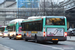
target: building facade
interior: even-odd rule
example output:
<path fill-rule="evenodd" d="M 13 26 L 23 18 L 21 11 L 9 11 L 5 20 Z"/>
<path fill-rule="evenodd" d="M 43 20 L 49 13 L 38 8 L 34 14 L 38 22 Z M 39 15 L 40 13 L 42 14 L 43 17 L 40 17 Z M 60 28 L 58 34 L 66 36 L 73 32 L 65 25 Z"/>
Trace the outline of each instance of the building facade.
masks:
<path fill-rule="evenodd" d="M 63 12 L 63 9 L 59 8 L 59 5 L 58 8 L 57 7 L 54 7 L 53 9 L 51 7 L 53 7 L 53 6 L 50 6 L 51 2 L 49 2 L 50 0 L 45 0 L 45 2 L 44 2 L 44 0 L 16 0 L 16 1 L 15 0 L 5 0 L 3 3 L 0 4 L 0 17 L 2 17 L 2 18 L 0 18 L 1 19 L 3 18 L 4 20 L 3 21 L 4 22 L 4 25 L 7 25 L 5 23 L 8 23 L 11 20 L 16 18 L 23 18 L 24 19 L 30 17 L 30 16 L 50 16 L 50 15 L 54 15 L 55 14 L 55 15 L 64 15 L 61 12 Z M 60 14 L 59 14 L 59 10 L 62 10 L 60 11 Z M 54 12 L 56 12 L 56 14 Z M 55 11 L 52 10 L 55 10 Z M 44 3 L 46 3 L 44 4 Z M 53 13 L 54 13 L 54 14 Z M 4 17 L 4 18 L 3 17 Z"/>
<path fill-rule="evenodd" d="M 11 20 L 17 17 L 15 16 L 16 12 L 15 15 L 13 11 L 6 11 L 8 8 L 8 10 L 12 8 L 15 8 L 13 9 L 17 8 L 16 1 L 14 0 L 5 0 L 1 3 L 0 4 L 0 25 L 4 25 L 2 26 L 6 25 L 6 23 L 10 21 L 11 18 Z"/>
<path fill-rule="evenodd" d="M 17 0 L 17 7 L 20 8 L 38 8 L 39 6 L 39 0 Z"/>
<path fill-rule="evenodd" d="M 62 2 L 59 3 L 64 6 L 65 12 L 65 16 L 67 17 L 68 23 L 67 21 L 68 25 L 68 29 L 70 27 L 75 28 L 75 0 L 65 0 Z"/>
<path fill-rule="evenodd" d="M 10 22 L 8 21 L 18 18 L 26 18 L 30 16 L 36 15 L 37 14 L 36 10 L 38 10 L 38 0 L 4 0 L 4 2 L 0 3 L 0 22 L 1 24 L 0 25 L 8 25 L 6 24 Z M 33 13 L 32 14 L 32 12 L 33 12 Z"/>
<path fill-rule="evenodd" d="M 39 13 L 35 11 L 37 10 L 38 7 L 39 9 L 39 0 L 16 0 L 17 4 L 18 12 L 18 18 L 21 17 L 26 17 L 26 18 L 30 16 L 34 16 Z M 26 11 L 25 12 L 20 10 L 20 8 L 21 8 L 30 9 Z M 32 10 L 32 9 L 36 9 L 36 10 Z M 25 14 L 27 15 L 24 15 Z"/>

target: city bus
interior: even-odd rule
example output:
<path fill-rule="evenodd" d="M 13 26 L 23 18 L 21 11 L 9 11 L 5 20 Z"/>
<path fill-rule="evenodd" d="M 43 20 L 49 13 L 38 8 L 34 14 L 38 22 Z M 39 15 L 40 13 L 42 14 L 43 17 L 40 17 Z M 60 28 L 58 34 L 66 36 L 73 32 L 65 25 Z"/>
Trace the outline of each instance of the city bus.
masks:
<path fill-rule="evenodd" d="M 65 16 L 36 16 L 34 17 L 29 17 L 29 18 L 22 21 L 21 26 L 22 24 L 22 29 L 21 29 L 24 34 L 25 41 L 31 40 L 32 39 L 36 42 L 42 41 L 40 42 L 49 41 L 50 41 L 56 44 L 59 42 L 57 41 L 66 41 L 67 33 L 67 20 Z"/>
<path fill-rule="evenodd" d="M 1 35 L 3 39 L 5 36 L 8 36 L 7 27 L 8 26 L 0 26 L 0 37 Z M 5 32 L 6 32 L 6 33 L 5 34 Z"/>
<path fill-rule="evenodd" d="M 23 37 L 22 36 L 21 27 L 22 29 L 21 24 L 22 20 L 25 20 L 23 19 L 13 19 L 15 20 L 11 20 L 8 24 L 7 27 L 8 31 L 8 35 L 9 39 L 13 38 L 14 39 L 22 39 Z"/>

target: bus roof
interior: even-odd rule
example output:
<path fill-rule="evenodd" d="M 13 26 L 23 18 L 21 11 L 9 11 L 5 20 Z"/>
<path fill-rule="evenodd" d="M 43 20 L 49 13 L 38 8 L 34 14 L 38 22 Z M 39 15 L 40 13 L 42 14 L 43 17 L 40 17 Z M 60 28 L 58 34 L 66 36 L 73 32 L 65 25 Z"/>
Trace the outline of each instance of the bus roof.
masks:
<path fill-rule="evenodd" d="M 36 18 L 34 19 L 41 18 L 49 18 L 47 17 L 52 18 L 65 18 L 65 16 L 30 16 L 32 17 L 28 17 L 28 19 L 33 19 Z"/>
<path fill-rule="evenodd" d="M 25 19 L 13 19 L 15 20 L 11 20 L 8 25 L 13 25 L 17 23 L 17 22 L 20 23 Z"/>
<path fill-rule="evenodd" d="M 15 20 L 11 20 L 9 23 L 19 22 L 19 23 L 23 21 L 25 19 L 13 19 Z"/>
<path fill-rule="evenodd" d="M 23 22 L 27 22 L 32 21 L 42 20 L 42 18 L 67 18 L 64 16 L 30 16 L 32 17 L 28 17 L 28 19 L 23 20 Z"/>
<path fill-rule="evenodd" d="M 46 16 L 46 18 L 67 18 L 64 16 Z"/>
<path fill-rule="evenodd" d="M 35 21 L 42 20 L 42 18 L 28 18 L 30 19 L 26 19 L 21 22 L 26 22 Z"/>

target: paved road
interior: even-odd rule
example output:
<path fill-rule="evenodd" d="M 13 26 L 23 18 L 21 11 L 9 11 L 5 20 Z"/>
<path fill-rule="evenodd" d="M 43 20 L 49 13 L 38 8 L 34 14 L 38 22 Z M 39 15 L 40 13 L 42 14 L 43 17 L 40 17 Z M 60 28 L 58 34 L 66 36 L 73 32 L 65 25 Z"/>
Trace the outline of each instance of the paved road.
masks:
<path fill-rule="evenodd" d="M 0 44 L 1 44 L 9 48 L 13 48 L 10 50 L 75 50 L 75 42 L 67 41 L 63 42 L 65 41 L 61 42 L 57 43 L 59 44 L 54 44 L 50 42 L 46 42 L 45 44 L 40 43 L 36 43 L 33 41 L 25 42 L 27 41 L 21 40 L 15 40 L 7 38 L 1 38 L 0 36 Z"/>

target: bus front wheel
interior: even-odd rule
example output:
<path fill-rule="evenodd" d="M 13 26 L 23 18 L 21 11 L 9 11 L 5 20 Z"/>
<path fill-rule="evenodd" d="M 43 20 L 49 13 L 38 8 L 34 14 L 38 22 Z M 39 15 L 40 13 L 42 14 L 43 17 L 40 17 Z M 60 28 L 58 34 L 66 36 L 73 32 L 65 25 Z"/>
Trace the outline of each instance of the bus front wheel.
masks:
<path fill-rule="evenodd" d="M 9 39 L 11 39 L 10 35 L 8 34 Z"/>
<path fill-rule="evenodd" d="M 1 37 L 4 38 L 4 36 Z"/>

